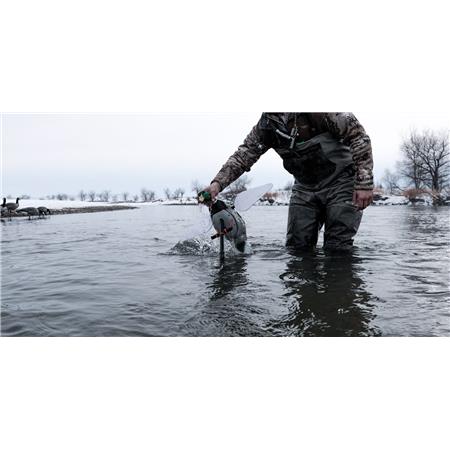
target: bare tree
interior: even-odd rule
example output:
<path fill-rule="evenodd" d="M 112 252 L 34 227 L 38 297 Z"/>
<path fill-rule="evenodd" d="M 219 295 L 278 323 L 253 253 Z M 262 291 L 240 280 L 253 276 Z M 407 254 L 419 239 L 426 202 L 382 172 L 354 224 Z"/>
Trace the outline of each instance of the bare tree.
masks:
<path fill-rule="evenodd" d="M 110 197 L 111 195 L 111 191 L 107 190 L 104 190 L 99 196 L 100 200 L 104 202 L 109 202 Z"/>
<path fill-rule="evenodd" d="M 176 189 L 175 190 L 173 194 L 173 198 L 180 199 L 178 198 L 183 198 L 184 192 L 185 194 L 185 189 L 181 187 L 180 187 Z"/>
<path fill-rule="evenodd" d="M 122 196 L 122 200 L 125 202 L 127 202 L 129 197 L 129 193 L 128 192 L 124 192 L 120 195 Z"/>
<path fill-rule="evenodd" d="M 445 131 L 437 132 L 427 130 L 421 133 L 413 130 L 408 137 L 403 140 L 401 148 L 403 157 L 399 165 L 399 172 L 418 194 L 425 188 L 429 188 L 434 203 L 437 204 L 442 200 L 440 194 L 441 190 L 448 185 L 450 174 L 450 155 L 449 132 Z"/>
<path fill-rule="evenodd" d="M 191 191 L 195 193 L 196 195 L 203 190 L 205 186 L 196 179 L 191 182 Z"/>
<path fill-rule="evenodd" d="M 423 145 L 419 150 L 422 166 L 426 174 L 426 180 L 427 184 L 435 193 L 439 193 L 447 183 L 450 175 L 450 152 L 449 131 L 433 132 L 428 130 L 424 132 L 422 137 Z"/>
<path fill-rule="evenodd" d="M 56 199 L 59 200 L 66 200 L 68 199 L 68 195 L 63 193 L 59 193 L 56 195 Z M 23 195 L 22 198 L 24 198 Z"/>
<path fill-rule="evenodd" d="M 118 196 L 117 194 L 113 194 L 112 197 L 112 202 L 116 203 L 118 200 Z"/>
<path fill-rule="evenodd" d="M 400 190 L 399 185 L 399 181 L 400 177 L 398 173 L 394 172 L 392 172 L 388 169 L 386 169 L 384 173 L 384 175 L 382 179 L 383 183 L 386 188 L 387 192 L 390 194 L 394 194 L 398 192 Z"/>
<path fill-rule="evenodd" d="M 169 188 L 165 188 L 164 191 L 165 197 L 166 195 L 167 200 L 169 200 L 173 197 L 172 196 L 171 192 Z"/>
<path fill-rule="evenodd" d="M 145 189 L 147 188 L 142 188 L 141 191 L 141 198 L 143 202 L 150 202 L 154 200 L 155 198 L 155 192 L 151 190 Z"/>
<path fill-rule="evenodd" d="M 177 188 L 174 190 L 173 197 L 173 198 L 178 199 L 182 196 L 181 195 L 182 188 Z"/>
<path fill-rule="evenodd" d="M 89 191 L 88 194 L 87 194 L 90 201 L 93 202 L 95 201 L 96 195 L 95 191 Z"/>
<path fill-rule="evenodd" d="M 421 155 L 424 150 L 425 143 L 423 135 L 419 134 L 417 131 L 413 130 L 408 137 L 404 138 L 401 146 L 402 158 L 398 166 L 400 175 L 405 179 L 408 185 L 412 185 L 417 191 L 424 187 L 426 179 L 426 172 Z"/>
<path fill-rule="evenodd" d="M 87 196 L 87 194 L 83 191 L 85 190 L 80 190 L 79 194 L 78 195 L 81 201 L 85 201 L 85 200 Z"/>
<path fill-rule="evenodd" d="M 242 176 L 228 186 L 228 187 L 223 193 L 223 194 L 227 200 L 234 200 L 235 197 L 240 193 L 246 190 L 247 190 L 247 186 L 251 183 L 251 179 L 246 175 L 242 175 Z"/>
<path fill-rule="evenodd" d="M 136 202 L 140 201 L 139 200 L 139 195 L 135 194 L 133 197 L 133 201 Z"/>

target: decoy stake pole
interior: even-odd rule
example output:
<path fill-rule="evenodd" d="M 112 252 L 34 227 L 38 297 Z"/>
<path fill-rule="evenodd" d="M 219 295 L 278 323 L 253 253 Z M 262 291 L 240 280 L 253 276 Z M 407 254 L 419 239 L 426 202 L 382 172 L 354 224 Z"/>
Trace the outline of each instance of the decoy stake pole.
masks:
<path fill-rule="evenodd" d="M 225 259 L 224 248 L 224 242 L 225 228 L 225 224 L 223 219 L 220 219 L 220 226 L 221 230 L 220 235 L 220 262 L 223 263 Z"/>

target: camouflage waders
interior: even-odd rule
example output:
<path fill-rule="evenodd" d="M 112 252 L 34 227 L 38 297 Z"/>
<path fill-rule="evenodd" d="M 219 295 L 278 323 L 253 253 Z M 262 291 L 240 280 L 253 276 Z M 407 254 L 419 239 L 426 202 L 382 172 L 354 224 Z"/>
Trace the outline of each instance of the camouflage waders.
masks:
<path fill-rule="evenodd" d="M 355 186 L 354 171 L 351 153 L 347 147 L 335 139 L 328 133 L 322 133 L 305 142 L 296 144 L 294 151 L 279 155 L 283 157 L 285 168 L 295 176 L 295 181 L 290 202 L 286 246 L 293 248 L 310 248 L 316 245 L 320 228 L 325 224 L 324 248 L 328 250 L 347 250 L 352 248 L 353 238 L 357 232 L 362 218 L 362 213 L 353 204 L 353 194 Z"/>

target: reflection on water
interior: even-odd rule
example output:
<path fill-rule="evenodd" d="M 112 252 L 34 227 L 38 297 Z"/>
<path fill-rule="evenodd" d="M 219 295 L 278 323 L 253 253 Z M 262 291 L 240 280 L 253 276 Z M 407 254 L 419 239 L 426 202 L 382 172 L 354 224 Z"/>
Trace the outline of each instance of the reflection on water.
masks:
<path fill-rule="evenodd" d="M 146 207 L 135 210 L 103 213 L 56 216 L 47 221 L 8 221 L 2 224 L 2 247 L 1 334 L 8 336 L 387 336 L 450 336 L 449 258 L 450 226 L 448 208 L 372 207 L 366 212 L 356 240 L 357 249 L 350 255 L 326 255 L 320 248 L 312 254 L 289 254 L 284 247 L 287 213 L 284 207 L 254 207 L 245 214 L 249 239 L 254 253 L 237 256 L 228 245 L 224 265 L 219 265 L 217 244 L 208 237 L 183 241 L 187 229 L 199 218 L 198 208 L 184 207 Z"/>
<path fill-rule="evenodd" d="M 183 326 L 181 334 L 193 336 L 268 336 L 265 326 L 264 321 L 267 316 L 267 310 L 264 305 L 264 300 L 260 303 L 251 293 L 255 289 L 248 273 L 248 259 L 244 256 L 230 253 L 224 264 L 214 263 L 208 272 L 208 280 L 205 285 L 205 290 L 198 305 Z"/>
<path fill-rule="evenodd" d="M 217 269 L 212 271 L 212 282 L 206 286 L 210 292 L 210 298 L 212 301 L 221 299 L 228 295 L 233 294 L 235 290 L 246 287 L 249 281 L 246 270 L 247 268 L 247 261 L 245 257 L 241 255 L 236 255 L 228 260 L 225 264 L 220 264 Z"/>
<path fill-rule="evenodd" d="M 359 277 L 358 270 L 361 270 L 362 259 L 353 253 L 328 255 L 324 255 L 319 252 L 316 254 L 310 254 L 294 257 L 287 263 L 286 269 L 279 277 L 284 282 L 286 289 L 285 296 L 295 300 L 292 304 L 290 313 L 277 322 L 277 327 L 286 327 L 293 335 L 308 336 L 349 336 L 374 335 L 378 334 L 370 322 L 374 317 L 372 300 L 377 301 L 365 290 L 363 280 Z"/>

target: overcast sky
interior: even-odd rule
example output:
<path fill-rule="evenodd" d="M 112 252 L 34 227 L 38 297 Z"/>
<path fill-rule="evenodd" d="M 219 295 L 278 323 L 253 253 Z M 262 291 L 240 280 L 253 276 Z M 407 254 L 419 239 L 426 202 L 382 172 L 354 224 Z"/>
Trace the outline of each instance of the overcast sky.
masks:
<path fill-rule="evenodd" d="M 142 187 L 155 190 L 162 197 L 165 186 L 173 189 L 183 186 L 188 194 L 193 178 L 207 184 L 215 175 L 227 158 L 236 150 L 259 117 L 261 113 L 209 113 L 155 114 L 141 115 L 99 114 L 2 115 L 2 193 L 14 197 L 26 194 L 38 197 L 58 193 L 77 194 L 81 189 L 99 191 L 107 189 L 115 193 L 138 193 Z M 450 125 L 450 113 L 376 113 L 354 112 L 372 139 L 376 179 L 381 178 L 386 168 L 394 168 L 395 162 L 399 157 L 399 145 L 402 137 L 412 128 L 448 129 Z M 249 174 L 253 186 L 270 182 L 281 188 L 291 177 L 283 168 L 282 161 L 273 150 L 269 150 L 257 163 Z"/>

